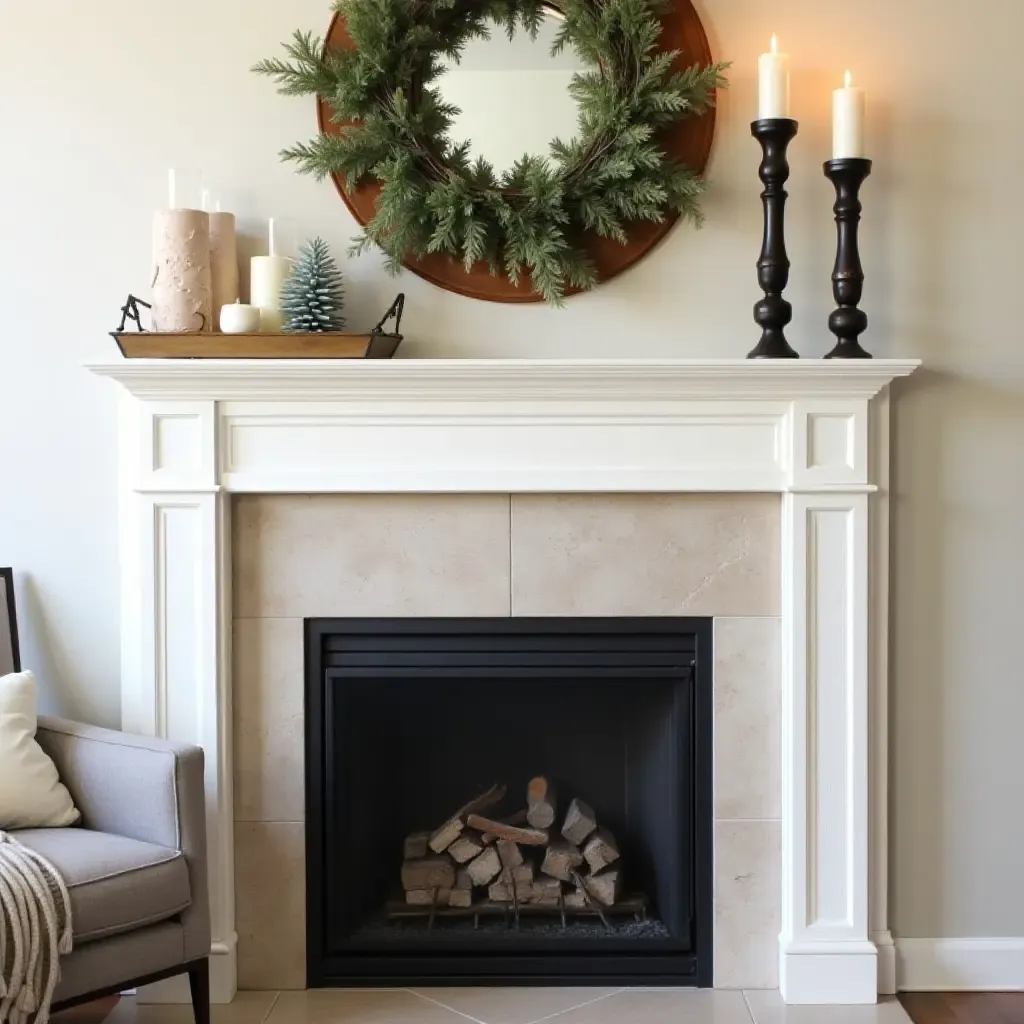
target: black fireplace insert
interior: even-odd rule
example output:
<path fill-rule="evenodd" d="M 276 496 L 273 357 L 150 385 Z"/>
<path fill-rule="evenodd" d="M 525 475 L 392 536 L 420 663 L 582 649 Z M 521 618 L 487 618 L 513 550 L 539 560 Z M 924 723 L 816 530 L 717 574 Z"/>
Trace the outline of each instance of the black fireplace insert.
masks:
<path fill-rule="evenodd" d="M 712 631 L 710 618 L 307 619 L 305 624 L 307 976 L 309 986 L 463 984 L 712 984 Z M 556 791 L 547 826 L 533 803 L 525 821 L 527 785 L 537 776 L 550 780 Z M 475 817 L 452 817 L 476 796 L 490 793 Z M 571 829 L 567 817 L 573 800 L 588 820 Z M 488 832 L 491 820 L 508 836 Z"/>

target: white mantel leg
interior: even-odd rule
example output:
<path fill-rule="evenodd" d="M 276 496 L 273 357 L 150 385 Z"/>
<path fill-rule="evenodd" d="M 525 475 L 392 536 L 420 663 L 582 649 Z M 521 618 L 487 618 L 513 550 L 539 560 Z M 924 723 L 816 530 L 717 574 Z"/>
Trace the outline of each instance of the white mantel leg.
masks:
<path fill-rule="evenodd" d="M 868 527 L 869 495 L 863 487 L 851 492 L 788 493 L 783 496 L 783 840 L 783 900 L 780 942 L 780 989 L 788 1003 L 874 1003 L 878 992 L 877 951 L 869 933 L 868 611 Z"/>
<path fill-rule="evenodd" d="M 144 406 L 126 398 L 121 409 L 121 479 L 120 522 L 122 617 L 122 727 L 127 731 L 193 743 L 206 750 L 207 841 L 212 934 L 211 995 L 214 1002 L 230 1002 L 236 991 L 236 937 L 234 929 L 230 667 L 230 497 L 220 492 L 215 482 L 214 402 L 150 403 Z M 179 978 L 140 990 L 140 999 L 156 1002 L 188 1002 L 188 982 Z"/>
<path fill-rule="evenodd" d="M 888 920 L 888 868 L 889 846 L 888 812 L 889 718 L 888 661 L 890 522 L 890 393 L 887 387 L 870 404 L 869 477 L 879 490 L 870 498 L 869 538 L 870 544 L 869 619 L 869 763 L 871 774 L 870 809 L 870 858 L 869 862 L 870 896 L 870 936 L 878 951 L 879 993 L 885 995 L 896 994 L 896 951 Z"/>

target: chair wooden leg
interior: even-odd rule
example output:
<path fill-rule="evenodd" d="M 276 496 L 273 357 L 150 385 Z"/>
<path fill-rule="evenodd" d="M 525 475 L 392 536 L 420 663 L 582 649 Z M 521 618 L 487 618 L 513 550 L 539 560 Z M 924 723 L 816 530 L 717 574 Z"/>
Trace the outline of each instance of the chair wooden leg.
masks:
<path fill-rule="evenodd" d="M 211 1017 L 210 1004 L 210 991 L 209 962 L 208 957 L 190 964 L 188 971 L 189 983 L 194 1014 L 195 1024 L 210 1024 Z"/>

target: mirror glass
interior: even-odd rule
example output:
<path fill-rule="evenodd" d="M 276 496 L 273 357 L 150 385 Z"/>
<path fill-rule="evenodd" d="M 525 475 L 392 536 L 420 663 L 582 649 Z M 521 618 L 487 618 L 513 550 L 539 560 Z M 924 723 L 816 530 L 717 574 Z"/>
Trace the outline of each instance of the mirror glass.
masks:
<path fill-rule="evenodd" d="M 549 12 L 543 19 L 535 39 L 519 28 L 510 41 L 504 28 L 494 23 L 489 39 L 472 39 L 464 48 L 459 62 L 446 61 L 446 72 L 434 83 L 446 102 L 456 105 L 462 113 L 454 119 L 450 134 L 455 144 L 469 140 L 471 160 L 482 158 L 490 162 L 499 176 L 525 153 L 548 156 L 553 138 L 569 141 L 578 135 L 577 106 L 568 89 L 572 75 L 585 68 L 570 46 L 554 57 L 550 50 L 559 30 L 560 18 Z"/>

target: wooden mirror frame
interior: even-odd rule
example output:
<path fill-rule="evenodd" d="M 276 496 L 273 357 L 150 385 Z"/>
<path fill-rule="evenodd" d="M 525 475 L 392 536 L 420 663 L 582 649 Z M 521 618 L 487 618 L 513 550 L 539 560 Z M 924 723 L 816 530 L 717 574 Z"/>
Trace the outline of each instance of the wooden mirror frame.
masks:
<path fill-rule="evenodd" d="M 516 287 L 505 276 L 493 277 L 485 263 L 478 264 L 467 274 L 461 262 L 446 254 L 434 254 L 422 259 L 408 258 L 402 261 L 405 267 L 422 278 L 444 289 L 469 297 L 488 301 L 512 303 L 542 302 L 542 297 L 533 291 L 528 272 Z M 588 232 L 583 243 L 596 264 L 599 282 L 607 281 L 628 269 L 654 248 L 668 233 L 678 219 L 677 214 L 668 214 L 662 223 L 646 221 L 634 222 L 627 227 L 628 241 L 624 244 Z M 682 70 L 694 64 L 706 65 L 712 62 L 710 46 L 701 21 L 690 0 L 672 0 L 662 16 L 661 49 L 681 51 L 674 70 Z M 665 130 L 659 137 L 665 153 L 702 173 L 709 158 L 715 126 L 715 108 L 701 116 L 689 118 Z M 349 190 L 339 175 L 332 174 L 334 184 L 349 210 L 360 225 L 364 225 L 372 218 L 380 188 L 377 182 L 369 181 Z M 331 20 L 326 37 L 327 47 L 334 49 L 352 49 L 353 45 L 344 19 L 339 11 Z M 317 119 L 320 132 L 339 135 L 342 128 L 331 121 L 326 102 L 317 97 Z"/>

